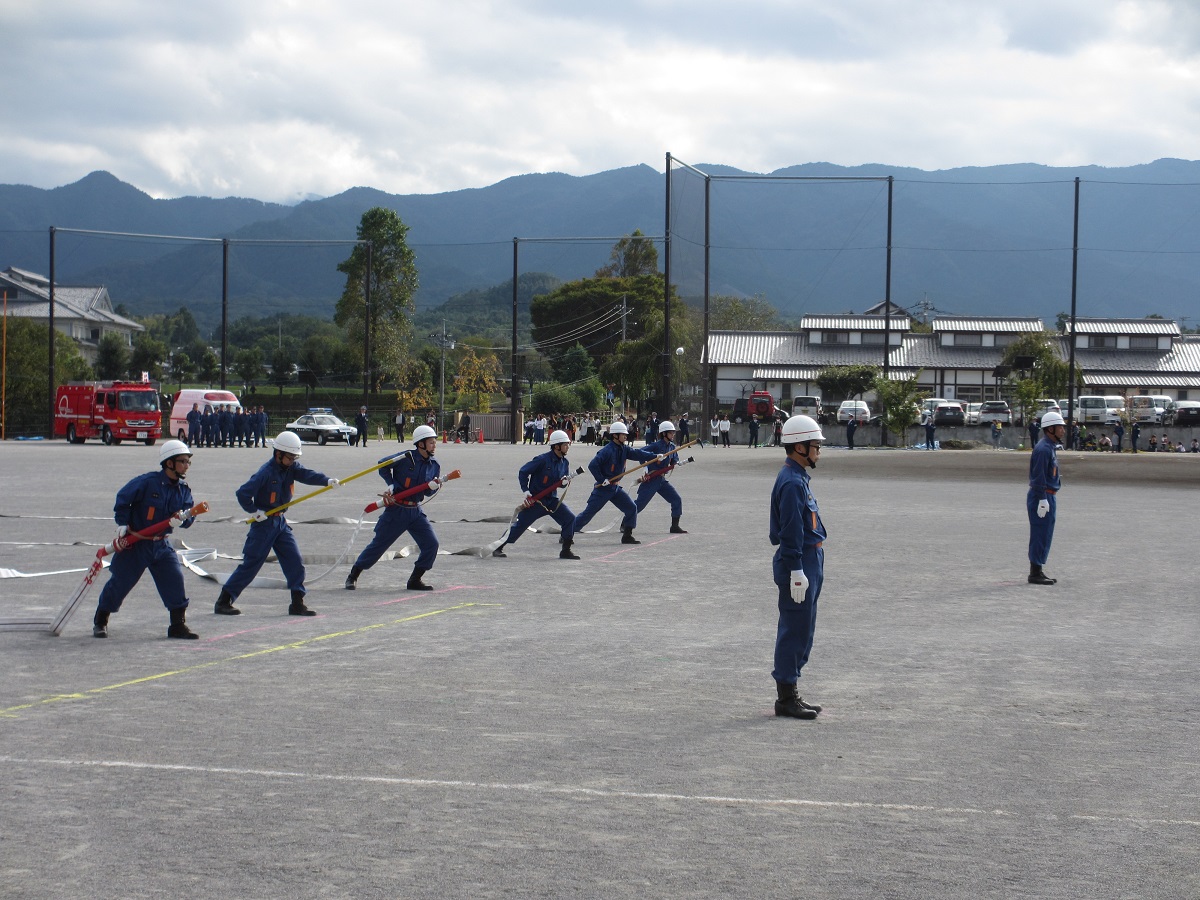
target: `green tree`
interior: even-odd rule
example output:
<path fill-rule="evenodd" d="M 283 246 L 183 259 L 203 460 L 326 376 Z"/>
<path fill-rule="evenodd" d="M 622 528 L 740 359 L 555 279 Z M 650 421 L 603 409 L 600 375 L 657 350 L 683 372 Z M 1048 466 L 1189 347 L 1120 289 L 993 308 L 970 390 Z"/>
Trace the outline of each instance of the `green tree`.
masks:
<path fill-rule="evenodd" d="M 4 362 L 4 378 L 6 390 L 4 409 L 4 431 L 6 436 L 44 434 L 49 420 L 52 399 L 49 393 L 47 361 L 49 330 L 47 324 L 10 316 L 7 321 L 7 351 Z M 56 387 L 73 380 L 85 380 L 92 377 L 92 370 L 80 354 L 76 342 L 59 334 L 55 340 L 55 365 Z"/>
<path fill-rule="evenodd" d="M 257 348 L 248 348 L 237 351 L 234 357 L 233 366 L 234 372 L 242 382 L 247 385 L 259 379 L 263 373 L 263 359 L 261 351 Z"/>
<path fill-rule="evenodd" d="M 820 372 L 816 381 L 822 392 L 824 397 L 836 400 L 843 400 L 861 396 L 873 387 L 879 372 L 878 367 L 867 365 L 856 365 L 852 366 L 828 366 Z"/>
<path fill-rule="evenodd" d="M 622 339 L 637 340 L 644 335 L 648 319 L 656 311 L 661 315 L 664 281 L 660 274 L 619 278 L 593 278 L 564 283 L 550 293 L 534 297 L 531 304 L 532 336 L 535 347 L 556 365 L 559 359 L 578 343 L 585 347 L 597 367 L 613 353 Z"/>
<path fill-rule="evenodd" d="M 1069 380 L 1069 364 L 1058 356 L 1052 332 L 1041 331 L 1023 334 L 1006 347 L 1002 359 L 1002 364 L 1010 367 L 1012 371 L 1007 384 L 1007 390 L 1020 409 L 1023 417 L 1028 415 L 1035 399 L 1051 397 L 1066 397 Z M 1016 369 L 1016 362 L 1022 358 L 1032 361 L 1032 365 L 1026 368 Z M 1082 370 L 1076 367 L 1076 385 L 1081 387 L 1084 382 Z"/>
<path fill-rule="evenodd" d="M 408 228 L 394 210 L 376 206 L 364 213 L 357 230 L 358 239 L 371 241 L 371 251 L 364 245 L 357 245 L 348 259 L 338 265 L 338 270 L 347 276 L 345 288 L 336 308 L 335 321 L 347 330 L 349 341 L 362 349 L 369 342 L 373 372 L 367 373 L 368 382 L 375 390 L 383 380 L 395 380 L 408 360 L 412 336 L 411 315 L 415 309 L 413 296 L 419 284 L 414 252 L 407 245 Z M 369 280 L 370 289 L 370 310 L 366 305 L 366 288 Z"/>
<path fill-rule="evenodd" d="M 95 364 L 96 376 L 101 379 L 116 379 L 124 377 L 128 374 L 131 355 L 124 337 L 116 333 L 110 332 L 103 335 L 99 341 L 97 357 Z"/>
<path fill-rule="evenodd" d="M 594 376 L 596 371 L 591 358 L 582 344 L 576 343 L 574 347 L 561 356 L 555 369 L 555 374 L 560 383 L 569 384 L 583 381 Z"/>
<path fill-rule="evenodd" d="M 459 361 L 457 374 L 454 380 L 455 391 L 460 395 L 474 395 L 473 410 L 479 412 L 490 412 L 490 395 L 499 390 L 498 379 L 500 372 L 499 362 L 493 353 L 476 355 L 475 349 L 468 345 L 463 358 Z"/>
<path fill-rule="evenodd" d="M 881 425 L 906 443 L 907 430 L 916 423 L 919 417 L 919 399 L 922 393 L 917 383 L 921 372 L 909 378 L 898 379 L 884 378 L 881 373 L 875 380 L 873 388 L 881 410 Z"/>
<path fill-rule="evenodd" d="M 764 331 L 778 330 L 781 326 L 778 311 L 762 297 L 743 298 L 721 295 L 712 295 L 709 302 L 709 330 Z"/>
<path fill-rule="evenodd" d="M 197 369 L 197 375 L 200 380 L 211 385 L 220 379 L 220 359 L 216 352 L 211 349 L 206 348 L 200 359 Z"/>
<path fill-rule="evenodd" d="M 188 379 L 192 376 L 194 367 L 190 358 L 185 352 L 180 351 L 172 356 L 170 364 L 170 370 L 171 378 L 177 382 L 180 390 L 182 386 L 183 381 Z"/>
<path fill-rule="evenodd" d="M 658 274 L 658 253 L 652 238 L 646 238 L 638 228 L 632 235 L 625 235 L 612 247 L 609 264 L 597 270 L 595 274 L 597 278 L 626 278 Z"/>
<path fill-rule="evenodd" d="M 130 375 L 135 378 L 140 377 L 140 372 L 147 372 L 151 381 L 162 381 L 164 377 L 163 361 L 168 358 L 168 349 L 166 344 L 162 341 L 152 337 L 147 333 L 142 333 L 135 338 L 133 350 L 130 362 Z"/>

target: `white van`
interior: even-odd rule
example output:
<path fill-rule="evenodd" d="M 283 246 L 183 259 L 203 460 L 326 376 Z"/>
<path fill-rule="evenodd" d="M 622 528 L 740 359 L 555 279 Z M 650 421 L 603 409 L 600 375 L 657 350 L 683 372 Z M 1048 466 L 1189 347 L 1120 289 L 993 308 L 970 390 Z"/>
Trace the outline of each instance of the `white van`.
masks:
<path fill-rule="evenodd" d="M 1164 420 L 1170 421 L 1169 413 L 1175 409 L 1175 401 L 1164 395 L 1140 395 L 1129 398 L 1129 410 L 1132 422 L 1162 424 Z"/>
<path fill-rule="evenodd" d="M 1096 394 L 1084 394 L 1075 401 L 1079 404 L 1079 412 L 1074 419 L 1085 425 L 1111 425 L 1121 419 L 1121 414 L 1124 410 L 1124 400 L 1120 397 L 1103 397 Z"/>
<path fill-rule="evenodd" d="M 819 417 L 821 409 L 821 398 L 816 396 L 798 396 L 793 399 L 791 411 L 791 415 L 806 415 L 816 419 Z"/>
<path fill-rule="evenodd" d="M 187 414 L 191 411 L 193 404 L 198 404 L 201 412 L 208 406 L 214 409 L 219 405 L 233 405 L 235 412 L 241 409 L 241 405 L 236 395 L 229 391 L 218 389 L 185 389 L 176 393 L 172 408 L 170 420 L 170 434 L 186 442 L 188 431 Z"/>

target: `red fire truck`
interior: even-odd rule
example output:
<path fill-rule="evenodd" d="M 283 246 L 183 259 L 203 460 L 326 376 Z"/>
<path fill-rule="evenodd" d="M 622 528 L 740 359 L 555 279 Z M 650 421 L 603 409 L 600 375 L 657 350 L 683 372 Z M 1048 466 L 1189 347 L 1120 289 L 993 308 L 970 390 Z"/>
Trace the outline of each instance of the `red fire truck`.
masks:
<path fill-rule="evenodd" d="M 55 406 L 54 437 L 66 437 L 70 443 L 82 443 L 88 438 L 98 437 L 106 444 L 119 445 L 124 440 L 136 440 L 152 446 L 162 435 L 162 423 L 157 386 L 147 382 L 74 382 L 58 387 Z"/>

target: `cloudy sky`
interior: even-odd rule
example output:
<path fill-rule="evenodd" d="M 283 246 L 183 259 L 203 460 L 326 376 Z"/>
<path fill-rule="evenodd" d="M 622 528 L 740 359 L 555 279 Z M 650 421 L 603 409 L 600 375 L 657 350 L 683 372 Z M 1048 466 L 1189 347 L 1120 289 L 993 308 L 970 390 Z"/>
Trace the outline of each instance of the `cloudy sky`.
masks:
<path fill-rule="evenodd" d="M 662 169 L 667 150 L 686 162 L 730 165 L 757 173 L 817 160 L 849 165 L 873 162 L 930 169 L 1011 163 L 1128 165 L 1200 154 L 1200 1 L 1186 0 L 612 0 L 606 3 L 533 0 L 0 0 L 5 57 L 0 76 L 6 127 L 0 145 L 0 181 L 55 188 L 101 168 L 157 197 L 234 195 L 286 202 L 366 184 L 392 193 L 426 193 L 484 186 L 513 175 L 553 171 L 582 175 L 639 163 Z"/>

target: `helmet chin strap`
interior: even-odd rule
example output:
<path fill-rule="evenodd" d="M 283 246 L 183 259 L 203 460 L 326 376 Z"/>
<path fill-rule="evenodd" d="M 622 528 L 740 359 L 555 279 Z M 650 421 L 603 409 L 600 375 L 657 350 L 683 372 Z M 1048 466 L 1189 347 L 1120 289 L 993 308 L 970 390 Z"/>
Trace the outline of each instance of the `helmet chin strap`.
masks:
<path fill-rule="evenodd" d="M 802 443 L 804 450 L 803 455 L 797 450 L 797 455 L 802 455 L 804 463 L 806 463 L 808 468 L 816 469 L 816 460 L 810 457 L 811 442 L 807 441 Z"/>

